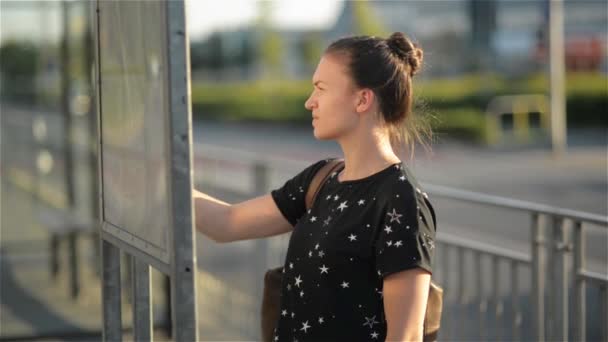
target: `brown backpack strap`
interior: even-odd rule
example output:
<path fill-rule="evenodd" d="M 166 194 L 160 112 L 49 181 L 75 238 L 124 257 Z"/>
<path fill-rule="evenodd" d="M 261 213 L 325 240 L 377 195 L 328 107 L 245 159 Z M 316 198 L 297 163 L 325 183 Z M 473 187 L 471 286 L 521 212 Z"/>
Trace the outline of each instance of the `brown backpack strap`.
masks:
<path fill-rule="evenodd" d="M 336 170 L 344 164 L 343 159 L 336 159 L 330 161 L 323 166 L 315 175 L 312 180 L 307 190 L 305 201 L 307 210 L 311 208 L 321 187 L 325 182 L 332 172 Z"/>

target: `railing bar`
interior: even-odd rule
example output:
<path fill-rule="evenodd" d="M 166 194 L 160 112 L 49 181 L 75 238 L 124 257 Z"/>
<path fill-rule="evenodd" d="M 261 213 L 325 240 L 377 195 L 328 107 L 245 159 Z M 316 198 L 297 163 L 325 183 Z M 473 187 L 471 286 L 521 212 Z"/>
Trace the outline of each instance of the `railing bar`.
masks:
<path fill-rule="evenodd" d="M 486 254 L 494 255 L 524 263 L 530 263 L 531 259 L 526 253 L 516 252 L 485 243 L 462 238 L 452 234 L 441 232 L 437 232 L 437 241 L 447 244 L 449 244 L 465 248 Z"/>
<path fill-rule="evenodd" d="M 608 275 L 603 274 L 586 270 L 581 270 L 579 274 L 579 277 L 583 279 L 589 280 L 602 283 L 608 283 Z"/>
<path fill-rule="evenodd" d="M 599 299 L 601 303 L 600 306 L 600 318 L 605 319 L 608 315 L 608 306 L 607 287 L 606 283 L 599 286 Z M 608 325 L 604 323 L 604 324 L 600 323 L 601 328 L 600 341 L 604 341 L 608 340 Z"/>
<path fill-rule="evenodd" d="M 571 245 L 569 237 L 569 227 L 566 220 L 561 217 L 554 217 L 554 225 L 553 225 L 555 240 L 554 249 L 558 257 L 556 259 L 558 266 L 555 275 L 558 282 L 556 282 L 559 296 L 555 296 L 557 304 L 554 319 L 555 328 L 558 335 L 558 340 L 564 341 L 568 339 L 569 319 L 569 262 L 571 249 Z"/>
<path fill-rule="evenodd" d="M 532 243 L 531 247 L 532 253 L 532 294 L 534 311 L 534 328 L 536 341 L 545 341 L 545 336 L 545 260 L 544 256 L 545 246 L 545 239 L 544 228 L 542 224 L 542 216 L 537 213 L 533 213 L 531 218 L 532 238 Z"/>
<path fill-rule="evenodd" d="M 586 341 L 586 298 L 585 294 L 586 286 L 586 282 L 585 278 L 579 276 L 585 265 L 585 248 L 584 233 L 582 223 L 579 221 L 574 223 L 574 264 L 573 287 L 575 291 L 574 298 L 574 306 L 573 335 L 575 340 L 582 341 Z"/>
<path fill-rule="evenodd" d="M 520 309 L 519 287 L 518 264 L 516 261 L 511 261 L 511 291 L 512 297 L 511 301 L 512 305 L 512 333 L 511 338 L 514 342 L 520 340 L 520 332 L 521 328 L 522 316 Z"/>
<path fill-rule="evenodd" d="M 486 299 L 484 294 L 483 279 L 482 275 L 486 273 L 483 270 L 483 264 L 482 260 L 483 254 L 480 252 L 475 252 L 475 257 L 476 262 L 477 290 L 479 303 L 478 310 L 479 315 L 478 319 L 479 325 L 478 331 L 479 335 L 479 340 L 486 340 L 485 331 L 487 306 Z"/>
<path fill-rule="evenodd" d="M 450 267 L 449 263 L 450 259 L 449 256 L 449 252 L 452 248 L 448 245 L 443 245 L 443 248 L 441 249 L 442 263 L 442 275 L 441 280 L 443 284 L 444 289 L 450 289 L 450 275 L 449 271 Z M 451 328 L 453 324 L 454 318 L 450 317 L 446 317 L 446 321 L 445 332 L 441 332 L 446 336 L 452 336 Z M 449 291 L 446 291 L 444 300 L 446 305 L 448 304 L 450 293 Z"/>
<path fill-rule="evenodd" d="M 492 262 L 492 270 L 493 290 L 493 294 L 495 326 L 495 338 L 498 340 L 503 340 L 502 323 L 502 306 L 500 296 L 500 287 L 499 270 L 500 264 L 498 256 L 494 255 L 491 260 Z"/>
<path fill-rule="evenodd" d="M 472 192 L 445 186 L 438 185 L 422 182 L 421 184 L 429 193 L 438 197 L 454 199 L 490 206 L 497 206 L 503 208 L 528 212 L 535 212 L 548 215 L 557 216 L 599 225 L 604 229 L 608 229 L 608 217 L 591 213 L 519 200 Z M 306 162 L 281 157 L 281 158 L 265 156 L 260 154 L 229 148 L 206 144 L 196 143 L 194 149 L 195 152 L 194 159 L 201 158 L 233 161 L 245 164 L 246 163 L 261 162 L 266 164 L 270 168 L 283 171 L 290 171 L 297 170 L 306 165 Z"/>
<path fill-rule="evenodd" d="M 599 225 L 608 229 L 608 217 L 595 214 L 541 204 L 479 193 L 462 190 L 444 186 L 429 184 L 422 182 L 422 186 L 426 189 L 428 193 L 441 197 L 455 199 L 490 206 L 495 206 L 508 209 L 525 211 L 530 212 L 535 212 L 555 216 L 559 216 L 575 220 L 579 220 Z"/>

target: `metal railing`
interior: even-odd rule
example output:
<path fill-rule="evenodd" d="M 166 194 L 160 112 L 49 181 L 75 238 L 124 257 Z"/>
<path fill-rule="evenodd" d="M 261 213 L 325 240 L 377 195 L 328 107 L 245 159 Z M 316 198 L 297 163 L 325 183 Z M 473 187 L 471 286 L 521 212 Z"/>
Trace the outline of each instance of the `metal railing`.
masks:
<path fill-rule="evenodd" d="M 531 339 L 540 341 L 549 340 L 586 340 L 590 338 L 608 339 L 604 322 L 608 319 L 608 300 L 606 292 L 608 276 L 586 269 L 585 232 L 594 224 L 604 236 L 608 231 L 608 217 L 573 210 L 456 189 L 443 186 L 422 183 L 425 190 L 435 198 L 523 213 L 530 216 L 530 236 L 528 253 L 479 241 L 475 241 L 445 232 L 440 228 L 437 235 L 437 253 L 434 278 L 439 278 L 439 283 L 445 289 L 444 310 L 440 339 L 512 340 Z M 198 167 L 194 182 L 199 185 L 213 185 L 247 197 L 267 193 L 308 164 L 301 162 L 274 158 L 218 147 L 200 145 L 195 148 L 195 163 Z M 259 271 L 279 264 L 284 259 L 288 236 L 257 240 L 254 253 L 262 259 Z M 592 330 L 592 336 L 588 335 L 587 304 L 587 291 L 592 285 L 599 289 L 597 301 L 600 309 L 595 313 L 599 322 Z M 250 177 L 240 176 L 241 182 L 224 182 L 227 172 L 239 172 Z M 483 271 L 489 259 L 489 276 Z M 473 277 L 467 277 L 466 272 L 471 266 Z M 529 271 L 529 276 L 521 275 L 526 267 Z M 446 227 L 447 223 L 439 221 L 439 226 Z M 221 176 L 214 176 L 214 168 Z M 467 264 L 467 255 L 472 262 Z M 279 173 L 281 177 L 270 177 Z M 501 281 L 505 276 L 509 281 Z"/>

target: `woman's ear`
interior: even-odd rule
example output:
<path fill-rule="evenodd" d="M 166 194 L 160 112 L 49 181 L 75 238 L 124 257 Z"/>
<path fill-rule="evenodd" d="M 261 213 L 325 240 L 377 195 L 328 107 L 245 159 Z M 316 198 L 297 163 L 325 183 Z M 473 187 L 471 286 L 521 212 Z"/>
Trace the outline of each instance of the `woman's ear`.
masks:
<path fill-rule="evenodd" d="M 374 105 L 375 99 L 375 95 L 374 93 L 371 89 L 365 88 L 358 91 L 356 107 L 356 111 L 359 113 L 367 112 Z"/>

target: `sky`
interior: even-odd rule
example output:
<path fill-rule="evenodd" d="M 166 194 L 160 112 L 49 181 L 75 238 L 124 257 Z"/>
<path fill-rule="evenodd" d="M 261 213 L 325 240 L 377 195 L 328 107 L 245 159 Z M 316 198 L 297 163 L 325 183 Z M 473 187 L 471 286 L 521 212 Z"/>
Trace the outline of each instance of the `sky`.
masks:
<path fill-rule="evenodd" d="M 187 16 L 190 39 L 201 39 L 217 29 L 229 29 L 244 26 L 256 19 L 258 2 L 254 0 L 187 0 Z M 325 28 L 333 25 L 343 5 L 342 0 L 274 0 L 273 7 L 272 23 L 282 28 Z"/>

